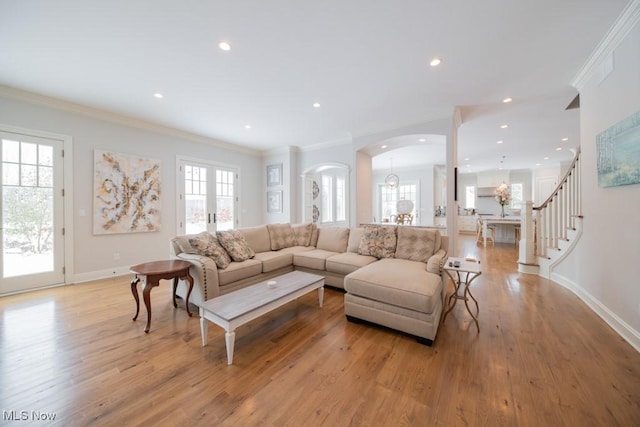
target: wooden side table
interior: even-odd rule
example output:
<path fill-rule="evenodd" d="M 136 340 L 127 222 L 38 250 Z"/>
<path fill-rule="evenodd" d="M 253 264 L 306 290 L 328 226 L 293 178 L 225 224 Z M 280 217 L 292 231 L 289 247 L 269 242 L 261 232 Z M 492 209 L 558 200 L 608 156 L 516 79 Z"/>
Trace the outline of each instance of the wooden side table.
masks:
<path fill-rule="evenodd" d="M 476 316 L 479 312 L 478 302 L 473 296 L 469 288 L 473 280 L 482 274 L 479 261 L 472 261 L 461 258 L 449 257 L 445 263 L 443 268 L 451 280 L 454 286 L 454 292 L 449 298 L 447 304 L 448 308 L 444 314 L 442 322 L 444 324 L 447 315 L 455 306 L 458 300 L 463 300 L 467 310 L 473 319 L 477 328 L 479 334 L 479 323 Z M 475 302 L 476 308 L 476 315 L 473 314 L 469 307 L 468 303 L 469 297 Z M 460 293 L 461 288 L 463 288 L 462 296 Z M 455 267 L 456 263 L 458 263 L 458 267 Z"/>
<path fill-rule="evenodd" d="M 151 317 L 150 293 L 152 288 L 158 286 L 161 279 L 173 279 L 173 305 L 177 308 L 176 297 L 176 291 L 179 278 L 180 279 L 188 280 L 189 288 L 185 301 L 187 313 L 191 318 L 192 314 L 189 308 L 189 299 L 194 283 L 193 279 L 189 273 L 189 269 L 192 263 L 182 260 L 167 260 L 144 263 L 130 267 L 130 271 L 136 275 L 131 283 L 131 291 L 134 297 L 136 304 L 136 313 L 132 321 L 137 319 L 140 307 L 137 286 L 138 282 L 142 281 L 143 293 L 144 302 L 147 310 L 147 324 L 144 333 L 148 333 L 150 329 Z"/>

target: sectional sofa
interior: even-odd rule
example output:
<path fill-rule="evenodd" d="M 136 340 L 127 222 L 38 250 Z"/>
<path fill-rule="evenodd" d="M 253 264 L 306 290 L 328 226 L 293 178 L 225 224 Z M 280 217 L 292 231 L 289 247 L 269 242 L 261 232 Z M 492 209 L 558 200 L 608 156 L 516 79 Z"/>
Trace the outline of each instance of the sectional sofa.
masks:
<path fill-rule="evenodd" d="M 304 271 L 324 276 L 326 285 L 345 290 L 345 314 L 349 320 L 375 323 L 416 336 L 420 341 L 430 345 L 435 338 L 443 305 L 445 291 L 442 266 L 446 258 L 447 238 L 436 230 L 418 227 L 370 225 L 352 228 L 342 227 L 318 227 L 310 224 L 270 224 L 222 232 L 178 236 L 172 239 L 170 245 L 170 257 L 186 260 L 194 264 L 189 273 L 194 277 L 194 287 L 189 301 L 197 306 L 217 296 L 296 270 Z M 185 298 L 187 288 L 185 283 L 179 283 L 177 294 Z"/>

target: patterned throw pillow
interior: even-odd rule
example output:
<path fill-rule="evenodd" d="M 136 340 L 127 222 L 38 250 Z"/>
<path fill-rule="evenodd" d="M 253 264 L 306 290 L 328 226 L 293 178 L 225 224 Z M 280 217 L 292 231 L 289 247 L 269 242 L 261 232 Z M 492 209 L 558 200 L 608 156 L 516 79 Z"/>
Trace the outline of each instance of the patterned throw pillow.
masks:
<path fill-rule="evenodd" d="M 291 226 L 288 222 L 284 224 L 267 224 L 268 233 L 270 238 L 271 250 L 277 250 L 294 246 L 295 242 L 294 234 Z"/>
<path fill-rule="evenodd" d="M 218 268 L 224 269 L 227 268 L 231 261 L 231 259 L 228 254 L 215 237 L 210 232 L 203 232 L 198 234 L 194 237 L 189 239 L 189 242 L 193 248 L 195 248 L 198 254 L 212 258 L 215 262 Z"/>
<path fill-rule="evenodd" d="M 396 237 L 396 227 L 388 226 L 370 225 L 366 225 L 358 248 L 358 254 L 373 256 L 377 258 L 393 258 L 395 255 L 397 238 Z"/>
<path fill-rule="evenodd" d="M 296 246 L 309 246 L 311 241 L 311 237 L 313 230 L 313 223 L 307 223 L 305 224 L 293 225 L 292 228 L 294 234 L 295 242 Z"/>
<path fill-rule="evenodd" d="M 440 248 L 441 242 L 441 237 L 438 230 L 423 229 L 411 227 L 398 227 L 398 236 L 397 247 L 395 255 L 398 258 L 427 263 L 430 257 Z"/>
<path fill-rule="evenodd" d="M 218 231 L 217 234 L 218 241 L 234 261 L 241 262 L 254 257 L 255 253 L 248 245 L 243 235 L 238 230 L 229 230 L 227 231 Z"/>

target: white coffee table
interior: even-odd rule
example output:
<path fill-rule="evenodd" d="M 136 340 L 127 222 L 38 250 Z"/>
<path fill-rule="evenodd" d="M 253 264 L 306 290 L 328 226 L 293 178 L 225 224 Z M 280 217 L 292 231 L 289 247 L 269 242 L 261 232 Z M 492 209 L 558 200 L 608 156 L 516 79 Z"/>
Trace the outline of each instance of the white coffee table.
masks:
<path fill-rule="evenodd" d="M 294 271 L 274 278 L 206 301 L 200 308 L 202 345 L 207 346 L 208 321 L 212 322 L 226 330 L 225 335 L 228 365 L 232 364 L 233 359 L 235 336 L 235 329 L 271 311 L 316 289 L 318 290 L 319 307 L 323 306 L 324 287 L 324 277 L 317 275 L 298 271 Z M 275 286 L 269 285 L 270 281 L 276 281 Z"/>

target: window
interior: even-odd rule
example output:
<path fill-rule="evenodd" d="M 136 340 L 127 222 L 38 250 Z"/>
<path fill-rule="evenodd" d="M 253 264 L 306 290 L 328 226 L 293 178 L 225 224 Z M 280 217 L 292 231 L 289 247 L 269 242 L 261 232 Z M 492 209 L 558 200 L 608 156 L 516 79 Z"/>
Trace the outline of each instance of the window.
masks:
<path fill-rule="evenodd" d="M 415 219 L 418 206 L 418 202 L 417 198 L 418 190 L 418 183 L 409 183 L 400 185 L 396 188 L 391 188 L 383 184 L 382 183 L 379 187 L 380 215 L 383 220 L 386 219 L 390 220 L 391 215 L 397 215 L 397 202 L 400 200 L 409 200 L 413 202 L 414 207 L 411 213 Z"/>
<path fill-rule="evenodd" d="M 523 183 L 511 183 L 511 194 L 512 198 L 509 206 L 511 210 L 512 209 L 521 209 L 523 201 Z"/>
<path fill-rule="evenodd" d="M 323 174 L 321 178 L 322 186 L 322 216 L 321 221 L 324 223 L 329 222 L 333 222 L 333 193 L 333 176 Z"/>
<path fill-rule="evenodd" d="M 466 186 L 465 189 L 465 195 L 466 193 L 465 202 L 465 208 L 468 209 L 475 209 L 475 186 Z"/>
<path fill-rule="evenodd" d="M 344 177 L 336 177 L 336 221 L 346 221 L 346 181 Z"/>

